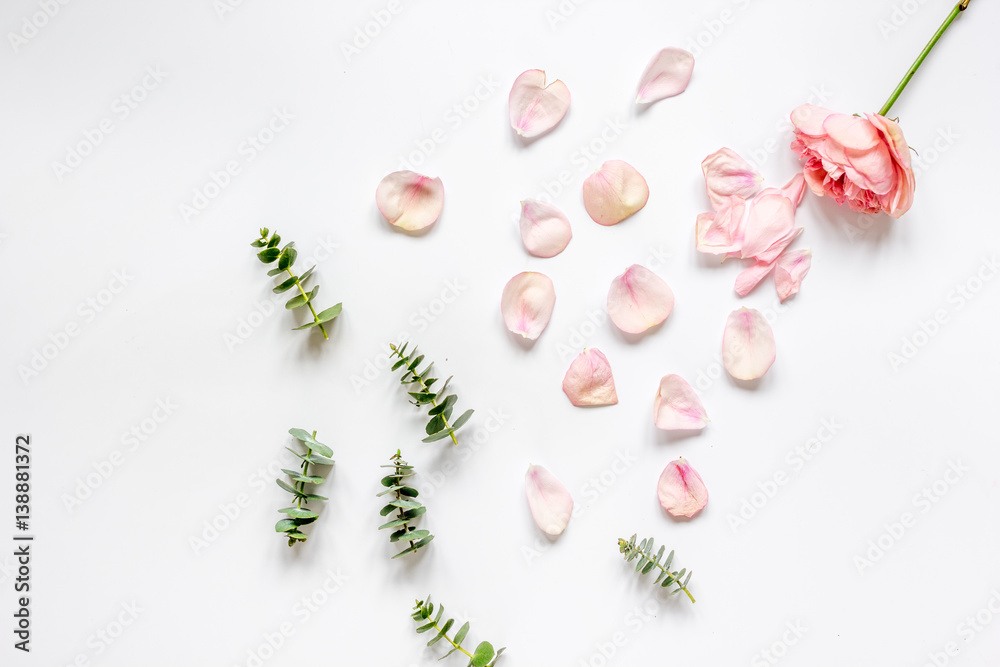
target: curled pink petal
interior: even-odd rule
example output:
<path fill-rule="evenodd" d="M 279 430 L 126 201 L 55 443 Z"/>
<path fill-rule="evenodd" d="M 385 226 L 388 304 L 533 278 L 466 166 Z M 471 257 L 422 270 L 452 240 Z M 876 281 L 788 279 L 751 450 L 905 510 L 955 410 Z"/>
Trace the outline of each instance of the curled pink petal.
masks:
<path fill-rule="evenodd" d="M 802 281 L 811 267 L 811 250 L 805 249 L 787 252 L 781 255 L 776 262 L 775 275 L 775 284 L 781 303 L 798 292 Z"/>
<path fill-rule="evenodd" d="M 703 159 L 702 166 L 708 197 L 714 210 L 719 210 L 729 196 L 735 195 L 749 200 L 761 190 L 763 178 L 754 167 L 729 148 L 722 148 Z"/>
<path fill-rule="evenodd" d="M 509 95 L 509 113 L 511 126 L 518 134 L 527 138 L 535 137 L 555 127 L 567 113 L 570 103 L 570 93 L 566 85 L 560 79 L 546 86 L 546 77 L 544 71 L 535 69 L 523 72 L 515 81 Z"/>
<path fill-rule="evenodd" d="M 703 430 L 709 420 L 702 402 L 689 383 L 680 376 L 675 374 L 668 374 L 661 379 L 658 391 L 654 403 L 654 422 L 657 427 L 664 430 Z"/>
<path fill-rule="evenodd" d="M 408 231 L 420 230 L 434 223 L 438 218 L 442 210 L 444 198 L 444 188 L 440 178 L 431 178 L 405 170 L 391 173 L 382 179 L 376 190 L 376 204 L 382 214 L 390 224 Z"/>
<path fill-rule="evenodd" d="M 747 295 L 751 291 L 774 269 L 775 263 L 755 263 L 742 271 L 737 277 L 734 287 L 737 294 L 742 297 Z"/>
<path fill-rule="evenodd" d="M 633 167 L 624 161 L 612 160 L 606 162 L 597 170 L 585 179 L 583 186 L 583 197 L 585 208 L 593 220 L 599 224 L 607 226 L 617 224 L 643 208 L 648 201 L 649 189 L 644 177 Z"/>
<path fill-rule="evenodd" d="M 757 310 L 743 307 L 734 311 L 728 316 L 723 339 L 723 363 L 731 376 L 740 380 L 752 380 L 762 377 L 772 365 L 776 356 L 775 342 L 772 329 L 764 316 Z"/>
<path fill-rule="evenodd" d="M 562 389 L 574 406 L 600 406 L 618 404 L 618 399 L 611 367 L 605 355 L 595 347 L 583 350 L 572 362 L 564 377 Z"/>
<path fill-rule="evenodd" d="M 650 103 L 680 94 L 687 88 L 693 71 L 695 61 L 693 55 L 688 51 L 674 47 L 669 47 L 661 50 L 653 57 L 642 74 L 638 88 L 636 103 L 641 104 Z"/>
<path fill-rule="evenodd" d="M 502 293 L 501 310 L 506 326 L 510 331 L 530 340 L 537 339 L 549 322 L 555 304 L 555 293 L 552 281 L 548 276 L 537 272 L 522 272 L 511 279 L 506 285 Z"/>
<path fill-rule="evenodd" d="M 708 492 L 701 477 L 684 459 L 681 458 L 668 464 L 661 474 L 657 487 L 657 493 L 661 506 L 673 516 L 690 518 L 702 510 L 708 502 Z"/>
<path fill-rule="evenodd" d="M 746 205 L 745 200 L 737 196 L 730 196 L 722 206 L 717 211 L 698 214 L 696 225 L 696 249 L 702 253 L 721 254 L 737 253 L 742 249 L 744 229 L 743 224 Z"/>
<path fill-rule="evenodd" d="M 745 228 L 741 258 L 754 258 L 762 262 L 771 262 L 784 249 L 794 236 L 789 237 L 794 228 L 795 210 L 791 200 L 779 194 L 768 194 L 759 197 L 752 202 Z M 775 246 L 787 238 L 786 242 L 774 253 Z M 764 257 L 773 253 L 774 257 Z"/>
<path fill-rule="evenodd" d="M 572 515 L 574 503 L 569 490 L 552 473 L 542 466 L 529 465 L 525 478 L 526 494 L 530 510 L 534 520 L 540 529 L 549 535 L 558 536 L 564 532 Z"/>
<path fill-rule="evenodd" d="M 521 202 L 522 206 L 520 221 L 520 230 L 523 243 L 527 251 L 534 256 L 546 258 L 555 256 L 565 249 L 572 237 L 572 230 L 567 216 L 558 208 L 551 204 L 531 199 Z"/>
<path fill-rule="evenodd" d="M 801 202 L 806 188 L 805 178 L 800 171 L 788 181 L 785 185 L 780 188 L 766 188 L 759 193 L 757 197 L 773 194 L 779 194 L 790 200 L 796 209 Z"/>
<path fill-rule="evenodd" d="M 627 333 L 637 334 L 661 323 L 668 317 L 674 307 L 674 294 L 665 281 L 647 268 L 637 264 L 630 266 L 624 273 L 613 279 L 607 298 L 607 307 L 610 318 L 618 328 Z"/>

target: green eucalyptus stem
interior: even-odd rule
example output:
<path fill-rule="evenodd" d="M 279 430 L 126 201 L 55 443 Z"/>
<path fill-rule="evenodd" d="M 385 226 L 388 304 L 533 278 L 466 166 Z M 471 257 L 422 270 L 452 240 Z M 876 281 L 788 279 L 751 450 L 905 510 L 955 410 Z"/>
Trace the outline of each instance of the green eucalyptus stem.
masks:
<path fill-rule="evenodd" d="M 430 388 L 420 376 L 416 376 L 416 380 L 420 385 L 423 392 L 432 393 Z M 445 429 L 450 430 L 451 427 L 446 416 L 442 414 L 442 419 L 444 423 Z M 458 443 L 455 433 L 451 431 L 450 437 L 454 445 L 457 445 Z M 433 407 L 438 407 L 437 399 L 431 399 L 430 402 Z"/>
<path fill-rule="evenodd" d="M 312 304 L 311 300 L 307 300 L 306 304 L 311 312 L 311 313 L 315 322 L 320 320 Z M 322 322 L 317 325 L 323 335 L 325 340 L 330 340 Z M 296 281 L 295 284 L 301 294 L 305 299 L 307 294 L 303 288 L 300 281 Z M 296 277 L 289 267 L 286 271 L 292 279 Z"/>
<path fill-rule="evenodd" d="M 948 16 L 919 55 L 878 113 L 882 116 L 886 116 L 916 72 L 938 41 L 962 11 L 968 7 L 970 0 L 961 0 L 951 11 Z"/>

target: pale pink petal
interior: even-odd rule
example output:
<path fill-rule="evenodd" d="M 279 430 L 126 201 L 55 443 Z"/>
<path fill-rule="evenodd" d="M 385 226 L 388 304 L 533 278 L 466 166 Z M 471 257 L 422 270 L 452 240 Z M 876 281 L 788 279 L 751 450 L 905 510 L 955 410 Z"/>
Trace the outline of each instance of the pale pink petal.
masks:
<path fill-rule="evenodd" d="M 605 355 L 597 348 L 587 348 L 574 359 L 564 377 L 562 388 L 574 406 L 600 406 L 618 404 L 618 399 L 611 367 Z"/>
<path fill-rule="evenodd" d="M 830 138 L 846 149 L 864 151 L 875 147 L 879 142 L 878 132 L 872 124 L 864 118 L 840 113 L 831 113 L 823 122 L 823 129 Z"/>
<path fill-rule="evenodd" d="M 661 506 L 674 517 L 692 517 L 704 508 L 708 501 L 708 493 L 702 477 L 682 458 L 668 464 L 661 474 L 657 487 L 657 493 Z"/>
<path fill-rule="evenodd" d="M 382 214 L 390 224 L 408 231 L 420 230 L 434 223 L 438 218 L 442 210 L 444 198 L 444 188 L 440 178 L 431 178 L 405 170 L 391 173 L 382 179 L 376 190 L 376 204 Z"/>
<path fill-rule="evenodd" d="M 734 253 L 740 251 L 743 243 L 743 223 L 746 204 L 745 200 L 737 196 L 730 196 L 718 211 L 702 213 L 698 215 L 696 223 L 696 249 L 702 253 L 720 254 Z"/>
<path fill-rule="evenodd" d="M 617 224 L 643 208 L 648 200 L 649 188 L 643 176 L 633 167 L 627 163 L 619 160 L 612 160 L 606 162 L 596 171 L 585 179 L 583 186 L 583 198 L 585 207 L 588 213 L 595 222 L 607 226 Z"/>
<path fill-rule="evenodd" d="M 739 380 L 752 380 L 762 377 L 772 365 L 776 355 L 775 342 L 772 329 L 764 316 L 757 310 L 744 307 L 734 311 L 728 316 L 723 339 L 723 362 L 730 375 Z"/>
<path fill-rule="evenodd" d="M 680 94 L 686 89 L 691 78 L 694 66 L 694 56 L 686 50 L 674 47 L 668 47 L 658 52 L 648 64 L 640 79 L 636 101 L 637 105 L 650 103 Z"/>
<path fill-rule="evenodd" d="M 709 420 L 702 402 L 689 383 L 680 376 L 675 374 L 668 374 L 661 379 L 658 391 L 654 403 L 654 422 L 657 427 L 664 430 L 703 430 Z"/>
<path fill-rule="evenodd" d="M 530 340 L 537 339 L 549 322 L 555 304 L 555 293 L 552 281 L 548 276 L 537 272 L 522 272 L 511 279 L 506 285 L 502 293 L 501 310 L 506 326 L 510 331 Z"/>
<path fill-rule="evenodd" d="M 546 258 L 555 256 L 565 249 L 572 237 L 572 231 L 568 218 L 560 209 L 549 203 L 529 199 L 521 202 L 522 206 L 520 221 L 520 230 L 523 243 L 527 251 L 534 256 Z"/>
<path fill-rule="evenodd" d="M 776 263 L 775 278 L 775 284 L 781 303 L 798 292 L 802 281 L 811 267 L 811 250 L 806 249 L 787 252 L 779 257 Z"/>
<path fill-rule="evenodd" d="M 806 187 L 805 176 L 800 172 L 794 175 L 785 185 L 780 188 L 766 188 L 759 193 L 758 197 L 773 194 L 779 194 L 790 200 L 794 207 L 798 207 L 802 200 Z"/>
<path fill-rule="evenodd" d="M 632 265 L 625 272 L 614 279 L 609 290 L 607 301 L 608 314 L 617 327 L 627 333 L 638 334 L 664 321 L 673 309 L 675 295 L 665 281 L 647 268 L 639 265 Z"/>
<path fill-rule="evenodd" d="M 725 204 L 728 197 L 734 194 L 747 200 L 761 190 L 763 178 L 754 167 L 729 148 L 722 148 L 703 159 L 702 165 L 708 197 L 714 210 L 718 210 Z"/>
<path fill-rule="evenodd" d="M 741 253 L 742 258 L 758 257 L 758 261 L 770 261 L 759 258 L 762 254 L 787 236 L 794 228 L 794 206 L 790 200 L 780 194 L 768 194 L 757 198 L 752 202 L 746 225 Z"/>
<path fill-rule="evenodd" d="M 758 263 L 764 263 L 769 264 L 774 262 L 785 250 L 798 235 L 802 233 L 804 228 L 800 227 L 794 228 L 778 239 L 766 250 L 755 255 L 754 258 Z"/>
<path fill-rule="evenodd" d="M 543 70 L 527 70 L 516 78 L 509 95 L 509 111 L 511 127 L 520 135 L 529 138 L 537 136 L 551 129 L 560 122 L 567 112 L 570 104 L 570 93 L 565 83 L 559 80 L 545 86 L 546 77 Z"/>
<path fill-rule="evenodd" d="M 540 529 L 549 535 L 558 536 L 564 532 L 572 515 L 574 503 L 570 493 L 564 484 L 543 466 L 529 465 L 525 478 L 526 494 L 530 510 L 534 520 Z"/>
<path fill-rule="evenodd" d="M 809 104 L 803 104 L 793 110 L 791 114 L 791 120 L 796 130 L 812 137 L 821 137 L 825 136 L 824 121 L 832 112 L 824 108 Z"/>
<path fill-rule="evenodd" d="M 747 295 L 751 291 L 774 269 L 775 263 L 755 263 L 741 272 L 737 277 L 734 287 L 737 294 L 742 297 Z"/>

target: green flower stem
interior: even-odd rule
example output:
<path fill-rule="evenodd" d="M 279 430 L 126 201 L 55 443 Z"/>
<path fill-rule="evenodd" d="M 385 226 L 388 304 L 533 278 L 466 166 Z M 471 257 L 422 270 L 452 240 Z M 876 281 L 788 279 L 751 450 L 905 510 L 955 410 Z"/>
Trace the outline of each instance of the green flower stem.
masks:
<path fill-rule="evenodd" d="M 454 642 L 454 641 L 444 633 L 443 638 L 448 641 L 451 646 L 460 651 L 470 658 L 470 661 L 473 657 L 473 654 L 472 654 L 462 647 Z M 437 622 L 430 618 L 426 619 L 431 622 L 434 629 L 441 633 L 441 628 Z"/>
<path fill-rule="evenodd" d="M 414 373 L 414 377 L 417 379 L 424 393 L 433 393 L 429 387 L 425 385 L 422 379 Z M 452 428 L 442 412 L 441 416 L 447 430 Z M 458 445 L 457 439 L 453 431 L 450 436 L 454 444 Z M 436 400 L 431 399 L 432 406 L 437 407 Z"/>
<path fill-rule="evenodd" d="M 301 468 L 303 476 L 308 476 L 309 461 L 303 460 Z M 297 482 L 295 488 L 299 490 L 301 493 L 305 493 L 305 482 Z M 302 496 L 296 496 L 296 505 L 298 509 L 302 509 Z M 309 445 L 304 445 L 308 453 L 307 455 L 312 453 L 312 449 L 307 446 Z M 315 439 L 317 435 L 317 431 L 313 431 L 311 436 Z"/>
<path fill-rule="evenodd" d="M 960 13 L 968 7 L 970 0 L 961 0 L 953 9 L 911 66 L 903 78 L 877 114 L 886 116 L 918 69 L 941 37 Z"/>
<path fill-rule="evenodd" d="M 318 316 L 312 304 L 311 300 L 306 297 L 306 293 L 298 280 L 296 280 L 295 283 L 302 296 L 307 299 L 306 304 L 314 317 L 314 321 L 318 321 Z M 329 339 L 328 335 L 322 323 L 319 323 L 318 326 L 327 341 Z M 296 278 L 290 267 L 286 271 L 291 278 Z"/>

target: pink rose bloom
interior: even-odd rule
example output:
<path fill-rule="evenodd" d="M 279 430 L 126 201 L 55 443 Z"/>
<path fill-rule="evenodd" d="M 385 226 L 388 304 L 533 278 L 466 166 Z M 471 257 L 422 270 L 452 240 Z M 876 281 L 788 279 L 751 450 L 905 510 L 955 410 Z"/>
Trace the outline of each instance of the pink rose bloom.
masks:
<path fill-rule="evenodd" d="M 878 114 L 867 114 L 863 117 L 837 113 L 809 104 L 803 104 L 791 112 L 795 138 L 791 145 L 804 163 L 803 173 L 810 188 L 816 195 L 828 194 L 840 204 L 848 203 L 852 209 L 870 214 L 884 212 L 897 219 L 911 207 L 915 183 L 910 161 L 909 148 L 897 123 Z"/>

